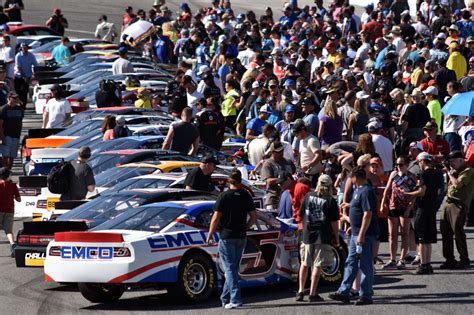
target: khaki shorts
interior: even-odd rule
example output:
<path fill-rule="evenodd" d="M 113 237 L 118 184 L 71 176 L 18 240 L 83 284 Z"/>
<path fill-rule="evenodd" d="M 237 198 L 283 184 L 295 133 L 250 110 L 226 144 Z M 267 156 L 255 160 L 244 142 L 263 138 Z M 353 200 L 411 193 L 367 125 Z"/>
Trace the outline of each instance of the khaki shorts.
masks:
<path fill-rule="evenodd" d="M 334 258 L 331 245 L 325 244 L 307 244 L 301 243 L 300 248 L 301 264 L 307 267 L 325 267 L 330 266 Z"/>
<path fill-rule="evenodd" d="M 4 213 L 0 212 L 0 229 L 2 229 L 4 230 L 6 234 L 12 233 L 13 228 L 14 214 L 12 213 Z"/>

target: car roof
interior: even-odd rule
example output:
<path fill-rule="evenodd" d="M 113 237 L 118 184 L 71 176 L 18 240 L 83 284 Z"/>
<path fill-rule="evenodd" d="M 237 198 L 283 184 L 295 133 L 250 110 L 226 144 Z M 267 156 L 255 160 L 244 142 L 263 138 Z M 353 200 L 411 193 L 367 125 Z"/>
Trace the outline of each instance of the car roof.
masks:
<path fill-rule="evenodd" d="M 186 176 L 186 174 L 178 173 L 160 173 L 156 174 L 152 174 L 144 175 L 133 177 L 135 179 L 158 179 L 177 180 Z"/>
<path fill-rule="evenodd" d="M 153 203 L 145 205 L 144 207 L 150 207 L 157 206 L 164 207 L 181 208 L 183 207 L 190 210 L 196 208 L 204 206 L 210 206 L 214 205 L 215 201 L 204 201 L 194 200 L 192 201 L 172 201 Z"/>
<path fill-rule="evenodd" d="M 135 192 L 147 194 L 161 193 L 166 192 L 172 193 L 189 192 L 189 191 L 196 192 L 202 192 L 200 191 L 187 189 L 181 188 L 133 188 L 135 189 L 124 190 L 119 193 L 130 192 Z M 206 194 L 206 191 L 202 193 Z"/>
<path fill-rule="evenodd" d="M 154 167 L 161 170 L 166 169 L 179 167 L 194 166 L 198 166 L 200 162 L 184 161 L 145 161 L 141 162 L 129 163 L 117 166 L 121 168 L 126 167 Z"/>
<path fill-rule="evenodd" d="M 126 155 L 130 155 L 144 153 L 154 153 L 158 155 L 181 154 L 179 152 L 175 151 L 170 151 L 159 149 L 124 149 L 122 150 L 113 150 L 101 152 L 98 154 L 107 154 Z"/>

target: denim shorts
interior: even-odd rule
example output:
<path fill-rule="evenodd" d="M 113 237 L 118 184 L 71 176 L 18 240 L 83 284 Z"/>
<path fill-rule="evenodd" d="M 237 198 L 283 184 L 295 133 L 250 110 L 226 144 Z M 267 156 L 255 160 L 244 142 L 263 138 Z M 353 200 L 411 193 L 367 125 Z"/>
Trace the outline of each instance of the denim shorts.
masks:
<path fill-rule="evenodd" d="M 5 139 L 0 147 L 0 153 L 1 153 L 3 157 L 14 158 L 16 158 L 18 154 L 19 142 L 20 139 L 7 136 L 6 135 Z"/>

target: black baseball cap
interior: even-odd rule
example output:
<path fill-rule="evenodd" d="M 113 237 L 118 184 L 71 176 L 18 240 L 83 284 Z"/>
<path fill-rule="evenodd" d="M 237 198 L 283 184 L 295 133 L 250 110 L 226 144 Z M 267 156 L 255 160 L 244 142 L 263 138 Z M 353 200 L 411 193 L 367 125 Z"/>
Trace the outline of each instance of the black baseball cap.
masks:
<path fill-rule="evenodd" d="M 216 165 L 218 164 L 218 162 L 214 157 L 214 156 L 209 154 L 209 155 L 204 156 L 201 160 L 201 163 L 207 164 L 208 163 L 212 163 Z"/>

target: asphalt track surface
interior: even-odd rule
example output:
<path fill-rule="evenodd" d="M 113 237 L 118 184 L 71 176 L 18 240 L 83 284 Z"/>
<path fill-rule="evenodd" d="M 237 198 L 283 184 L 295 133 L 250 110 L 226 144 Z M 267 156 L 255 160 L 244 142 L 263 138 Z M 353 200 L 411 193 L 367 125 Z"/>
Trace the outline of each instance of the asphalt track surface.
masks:
<path fill-rule="evenodd" d="M 230 312 L 241 314 L 392 314 L 473 314 L 474 294 L 474 269 L 445 271 L 437 269 L 443 260 L 441 253 L 441 241 L 433 247 L 433 264 L 436 274 L 429 276 L 418 276 L 413 274 L 415 268 L 410 266 L 404 271 L 395 270 L 383 271 L 378 265 L 375 280 L 374 305 L 364 306 L 341 305 L 337 302 L 329 301 L 314 304 L 294 302 L 296 285 L 263 287 L 262 288 L 243 290 L 244 308 Z M 9 246 L 3 233 L 0 238 L 0 314 L 76 314 L 80 313 L 99 314 L 132 314 L 159 312 L 170 314 L 219 314 L 223 312 L 217 296 L 205 303 L 189 305 L 169 300 L 164 292 L 150 290 L 126 292 L 120 301 L 112 304 L 92 304 L 83 298 L 74 286 L 64 286 L 44 282 L 42 269 L 18 269 L 9 255 Z M 40 1 L 25 1 L 26 9 L 23 13 L 24 21 L 41 25 L 48 17 L 53 7 L 60 7 L 69 21 L 70 27 L 66 35 L 78 37 L 89 37 L 94 30 L 99 14 L 105 14 L 119 27 L 123 10 L 130 3 L 136 9 L 141 8 L 146 9 L 150 7 L 153 1 L 134 1 L 90 0 Z M 271 6 L 277 15 L 284 1 L 273 2 L 257 0 L 251 1 L 233 0 L 232 4 L 235 12 L 252 9 L 259 13 L 267 6 Z M 40 117 L 28 109 L 24 125 L 26 129 L 40 126 Z M 474 252 L 474 228 L 466 228 L 469 250 L 472 256 Z M 337 286 L 319 288 L 319 292 L 327 301 L 327 294 L 336 290 Z M 202 2 L 188 1 L 193 8 L 208 5 Z M 388 253 L 388 244 L 382 244 L 381 253 Z M 170 9 L 175 11 L 179 3 L 168 3 Z M 15 231 L 22 225 L 18 220 L 15 224 Z M 387 255 L 382 255 L 384 259 L 388 259 Z M 311 4 L 307 1 L 301 4 Z"/>

